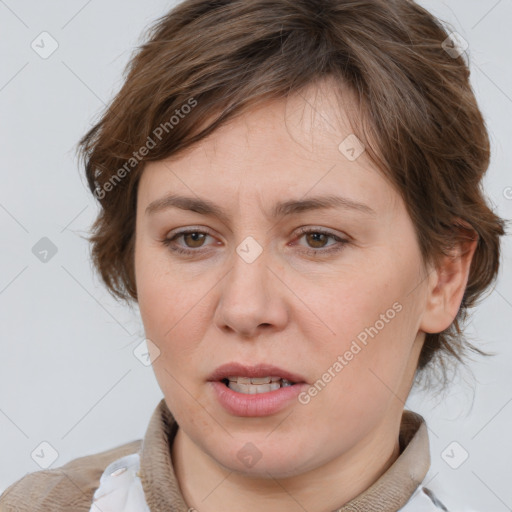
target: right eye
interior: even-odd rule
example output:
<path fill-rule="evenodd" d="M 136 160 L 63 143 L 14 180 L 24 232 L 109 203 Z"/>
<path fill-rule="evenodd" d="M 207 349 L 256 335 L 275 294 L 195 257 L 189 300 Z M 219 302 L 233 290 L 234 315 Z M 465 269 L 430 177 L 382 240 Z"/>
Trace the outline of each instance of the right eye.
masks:
<path fill-rule="evenodd" d="M 191 254 L 201 252 L 196 250 L 204 246 L 203 241 L 209 236 L 209 233 L 195 229 L 189 229 L 180 231 L 160 241 L 171 250 L 178 253 L 190 255 Z M 176 239 L 182 238 L 186 242 L 188 248 L 176 244 Z"/>

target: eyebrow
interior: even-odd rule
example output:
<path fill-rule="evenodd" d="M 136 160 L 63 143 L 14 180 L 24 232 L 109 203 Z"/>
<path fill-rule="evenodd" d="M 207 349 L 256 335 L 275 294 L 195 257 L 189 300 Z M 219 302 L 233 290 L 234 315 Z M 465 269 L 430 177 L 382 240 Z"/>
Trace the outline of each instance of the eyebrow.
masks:
<path fill-rule="evenodd" d="M 372 208 L 365 204 L 357 202 L 345 197 L 333 195 L 325 195 L 296 200 L 289 200 L 277 203 L 274 207 L 271 214 L 273 218 L 280 218 L 308 211 L 323 209 L 339 209 L 356 211 L 370 215 L 377 216 L 376 212 Z M 216 216 L 227 224 L 229 216 L 221 207 L 206 199 L 172 194 L 152 202 L 146 208 L 145 213 L 148 215 L 170 208 L 176 208 L 193 211 L 200 214 Z"/>

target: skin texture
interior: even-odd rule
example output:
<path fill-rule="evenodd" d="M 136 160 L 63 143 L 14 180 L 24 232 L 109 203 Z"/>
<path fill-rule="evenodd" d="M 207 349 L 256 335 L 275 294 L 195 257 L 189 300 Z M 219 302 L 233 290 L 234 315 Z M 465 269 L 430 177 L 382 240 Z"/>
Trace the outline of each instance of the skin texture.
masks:
<path fill-rule="evenodd" d="M 476 241 L 457 251 L 437 269 L 424 268 L 412 222 L 400 197 L 364 154 L 351 162 L 337 147 L 352 131 L 343 114 L 355 104 L 349 90 L 344 93 L 342 105 L 330 85 L 320 83 L 286 100 L 270 101 L 222 126 L 198 145 L 168 159 L 147 164 L 139 184 L 136 227 L 135 268 L 139 305 L 147 338 L 153 342 L 153 367 L 167 404 L 180 426 L 172 448 L 173 463 L 186 503 L 201 512 L 245 510 L 330 511 L 365 491 L 399 456 L 398 434 L 403 406 L 410 390 L 425 332 L 439 332 L 451 324 L 461 302 Z M 295 401 L 283 411 L 266 417 L 235 417 L 220 406 L 207 379 L 218 366 L 234 361 L 250 365 L 267 362 L 303 376 L 308 383 L 315 383 L 350 347 L 353 340 L 367 327 L 373 326 L 396 302 L 402 307 L 366 344 L 307 405 Z M 341 209 L 308 211 L 280 219 L 269 217 L 275 202 L 334 193 L 371 206 L 377 215 Z M 171 193 L 209 199 L 226 210 L 227 219 L 174 208 L 146 214 L 148 204 Z M 187 257 L 173 252 L 161 241 L 190 226 L 209 235 L 203 238 L 178 237 L 173 245 L 198 252 Z M 240 257 L 235 249 L 250 235 L 264 250 L 251 264 Z M 236 455 L 250 441 L 262 456 L 252 467 L 245 466 Z M 325 230 L 349 242 L 342 246 L 335 239 L 297 233 L 300 226 Z M 324 253 L 338 244 L 340 252 Z"/>

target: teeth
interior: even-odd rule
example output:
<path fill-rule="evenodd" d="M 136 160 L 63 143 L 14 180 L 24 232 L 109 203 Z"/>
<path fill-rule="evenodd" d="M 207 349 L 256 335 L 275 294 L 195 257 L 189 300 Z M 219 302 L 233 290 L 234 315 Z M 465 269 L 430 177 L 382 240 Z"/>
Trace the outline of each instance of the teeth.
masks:
<path fill-rule="evenodd" d="M 271 381 L 271 377 L 262 377 L 260 378 L 253 378 L 249 379 L 251 384 L 261 385 L 262 384 L 269 384 Z"/>
<path fill-rule="evenodd" d="M 265 393 L 289 386 L 294 384 L 286 379 L 282 379 L 279 377 L 266 377 L 254 378 L 231 376 L 228 377 L 229 383 L 228 387 L 234 391 L 246 394 L 252 394 Z"/>
<path fill-rule="evenodd" d="M 280 389 L 281 385 L 279 382 L 274 382 L 269 384 L 251 385 L 240 384 L 230 381 L 229 388 L 234 391 L 245 394 L 251 394 L 266 393 Z"/>
<path fill-rule="evenodd" d="M 282 380 L 287 382 L 291 382 L 276 376 L 268 377 L 253 378 L 234 376 L 229 376 L 228 379 L 229 381 L 241 384 L 267 384 L 273 382 L 278 382 Z"/>

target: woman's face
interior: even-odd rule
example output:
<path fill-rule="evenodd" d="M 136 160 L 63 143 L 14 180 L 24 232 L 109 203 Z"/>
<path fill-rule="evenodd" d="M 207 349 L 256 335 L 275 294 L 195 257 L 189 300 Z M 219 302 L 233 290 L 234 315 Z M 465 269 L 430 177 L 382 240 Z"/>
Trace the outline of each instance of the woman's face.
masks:
<path fill-rule="evenodd" d="M 135 273 L 140 311 L 154 361 L 153 367 L 167 404 L 187 439 L 226 469 L 254 475 L 292 476 L 324 465 L 372 439 L 396 434 L 424 337 L 421 329 L 428 285 L 412 223 L 400 198 L 356 144 L 344 115 L 352 97 L 347 91 L 345 108 L 340 111 L 332 90 L 325 88 L 266 104 L 224 125 L 191 150 L 169 160 L 147 163 L 139 184 L 136 227 Z M 251 376 L 291 377 L 299 383 L 273 391 L 241 380 L 229 390 L 222 378 Z M 172 196 L 191 198 L 179 207 L 164 200 Z M 320 208 L 318 199 L 328 196 L 344 198 Z M 235 363 L 243 366 L 214 374 L 222 365 Z M 191 205 L 193 201 L 205 201 L 216 210 Z M 275 366 L 251 374 L 251 369 L 267 365 Z"/>

